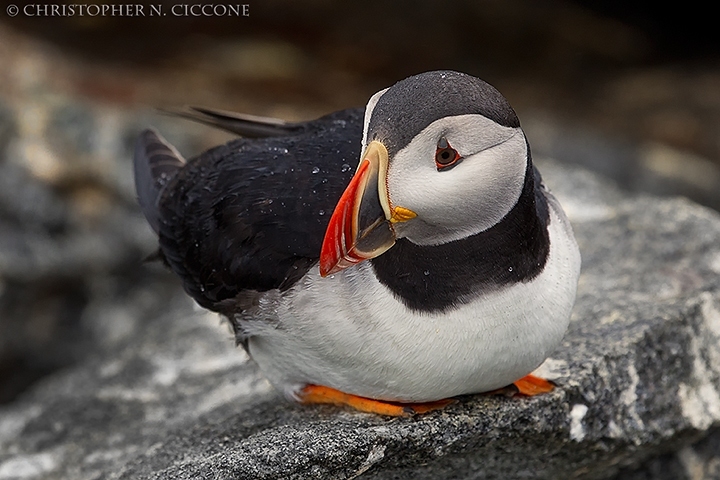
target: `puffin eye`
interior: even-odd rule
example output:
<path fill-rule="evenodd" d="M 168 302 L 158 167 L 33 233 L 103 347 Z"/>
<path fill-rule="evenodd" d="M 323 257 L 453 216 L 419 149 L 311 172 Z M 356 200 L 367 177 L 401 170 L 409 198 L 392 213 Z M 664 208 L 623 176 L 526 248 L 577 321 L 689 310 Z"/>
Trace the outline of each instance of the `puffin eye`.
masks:
<path fill-rule="evenodd" d="M 453 147 L 452 148 L 445 137 L 441 137 L 438 142 L 435 157 L 435 161 L 438 171 L 444 170 L 457 164 L 462 157 Z"/>

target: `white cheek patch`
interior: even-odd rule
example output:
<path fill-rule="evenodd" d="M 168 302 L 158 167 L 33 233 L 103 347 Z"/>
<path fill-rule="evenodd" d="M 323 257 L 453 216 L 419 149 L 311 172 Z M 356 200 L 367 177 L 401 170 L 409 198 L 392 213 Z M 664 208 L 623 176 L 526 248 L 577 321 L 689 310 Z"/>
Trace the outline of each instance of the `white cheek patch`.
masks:
<path fill-rule="evenodd" d="M 527 165 L 527 146 L 524 135 L 519 128 L 503 127 L 481 115 L 465 115 L 441 119 L 428 126 L 391 160 L 388 175 L 389 195 L 393 205 L 411 209 L 418 214 L 418 220 L 396 225 L 398 234 L 422 245 L 438 244 L 460 239 L 488 229 L 500 221 L 517 202 L 523 187 Z M 438 139 L 443 136 L 464 158 L 458 165 L 446 171 L 437 171 L 434 159 Z"/>

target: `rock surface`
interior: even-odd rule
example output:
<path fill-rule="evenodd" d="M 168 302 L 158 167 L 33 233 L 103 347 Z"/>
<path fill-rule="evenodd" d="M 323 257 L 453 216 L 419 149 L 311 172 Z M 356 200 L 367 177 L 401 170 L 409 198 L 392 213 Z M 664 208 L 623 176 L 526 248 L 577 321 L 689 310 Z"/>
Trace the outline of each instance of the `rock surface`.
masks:
<path fill-rule="evenodd" d="M 547 183 L 560 199 L 573 222 L 584 260 L 577 302 L 565 341 L 539 371 L 560 385 L 553 393 L 530 399 L 469 396 L 439 412 L 408 419 L 391 419 L 330 407 L 306 407 L 288 404 L 268 385 L 242 351 L 234 348 L 230 331 L 216 316 L 198 311 L 159 267 L 147 266 L 132 285 L 121 288 L 109 277 L 95 286 L 105 301 L 88 306 L 82 316 L 105 340 L 88 359 L 44 379 L 15 402 L 0 408 L 0 480 L 27 478 L 67 479 L 324 478 L 340 479 L 563 478 L 680 479 L 714 478 L 720 468 L 720 287 L 720 215 L 685 200 L 626 195 L 609 183 L 587 172 L 546 161 L 539 163 Z"/>

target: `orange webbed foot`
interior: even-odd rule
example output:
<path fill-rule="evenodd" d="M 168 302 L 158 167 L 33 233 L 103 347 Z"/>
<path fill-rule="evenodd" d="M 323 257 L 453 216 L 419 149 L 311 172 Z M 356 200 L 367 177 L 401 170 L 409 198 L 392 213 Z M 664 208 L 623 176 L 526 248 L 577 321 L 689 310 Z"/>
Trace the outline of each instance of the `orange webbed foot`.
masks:
<path fill-rule="evenodd" d="M 444 407 L 454 402 L 451 398 L 432 402 L 420 403 L 407 403 L 383 401 L 345 393 L 329 387 L 311 384 L 304 387 L 300 392 L 300 399 L 303 404 L 331 404 L 341 406 L 348 406 L 359 411 L 389 416 L 408 416 L 427 413 Z"/>
<path fill-rule="evenodd" d="M 491 395 L 502 395 L 508 397 L 513 397 L 517 395 L 528 396 L 533 396 L 550 392 L 555 389 L 555 384 L 548 380 L 532 375 L 526 375 L 526 376 L 505 387 L 485 393 Z"/>
<path fill-rule="evenodd" d="M 518 389 L 518 393 L 525 396 L 533 396 L 550 392 L 555 389 L 555 384 L 548 380 L 532 375 L 526 375 L 526 376 L 514 382 L 513 385 Z"/>

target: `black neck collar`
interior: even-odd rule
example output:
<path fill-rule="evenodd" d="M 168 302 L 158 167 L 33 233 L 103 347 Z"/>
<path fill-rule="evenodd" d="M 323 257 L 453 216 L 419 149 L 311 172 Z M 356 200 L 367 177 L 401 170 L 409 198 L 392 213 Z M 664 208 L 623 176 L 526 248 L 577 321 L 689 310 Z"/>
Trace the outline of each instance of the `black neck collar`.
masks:
<path fill-rule="evenodd" d="M 436 246 L 420 246 L 400 238 L 390 250 L 370 261 L 380 282 L 387 287 L 408 307 L 414 310 L 429 312 L 444 311 L 460 305 L 481 294 L 516 283 L 529 281 L 537 276 L 544 268 L 549 252 L 549 236 L 548 232 L 549 216 L 547 201 L 541 186 L 541 178 L 528 155 L 528 162 L 523 189 L 516 205 L 500 222 L 487 230 L 463 239 Z"/>

